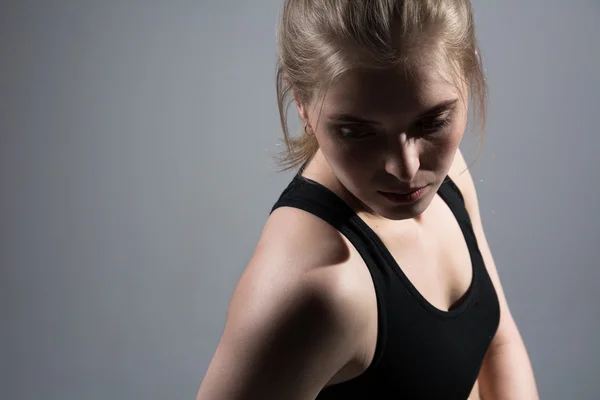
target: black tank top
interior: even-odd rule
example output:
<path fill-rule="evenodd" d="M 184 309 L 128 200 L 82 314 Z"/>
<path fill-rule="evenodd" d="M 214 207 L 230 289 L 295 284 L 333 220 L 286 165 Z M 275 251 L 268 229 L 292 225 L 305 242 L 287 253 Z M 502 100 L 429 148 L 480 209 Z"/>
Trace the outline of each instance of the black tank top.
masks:
<path fill-rule="evenodd" d="M 356 378 L 324 388 L 316 400 L 387 399 L 427 399 L 462 400 L 467 399 L 478 376 L 484 356 L 498 327 L 500 314 L 498 298 L 484 265 L 461 192 L 448 176 L 437 192 L 450 208 L 459 224 L 469 249 L 472 265 L 472 282 L 464 296 L 447 312 L 436 308 L 422 296 L 408 279 L 375 232 L 339 197 L 321 184 L 301 176 L 299 171 L 270 211 L 285 206 L 299 208 L 326 221 L 344 235 L 358 251 L 368 268 L 374 284 L 378 310 L 378 332 L 374 358 L 366 371 Z"/>

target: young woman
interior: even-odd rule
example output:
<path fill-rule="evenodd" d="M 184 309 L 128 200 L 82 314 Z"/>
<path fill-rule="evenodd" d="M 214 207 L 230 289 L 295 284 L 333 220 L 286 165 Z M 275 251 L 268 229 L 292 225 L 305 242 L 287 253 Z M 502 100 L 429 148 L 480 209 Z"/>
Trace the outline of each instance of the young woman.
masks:
<path fill-rule="evenodd" d="M 459 149 L 471 100 L 484 129 L 486 89 L 469 0 L 286 0 L 279 32 L 278 100 L 288 152 L 285 166 L 301 168 L 275 204 L 254 254 L 238 284 L 230 304 L 225 330 L 199 391 L 197 400 L 415 399 L 538 399 L 538 395 L 528 355 L 510 312 L 482 226 L 474 184 Z M 285 102 L 294 98 L 304 128 L 300 138 L 289 137 Z"/>

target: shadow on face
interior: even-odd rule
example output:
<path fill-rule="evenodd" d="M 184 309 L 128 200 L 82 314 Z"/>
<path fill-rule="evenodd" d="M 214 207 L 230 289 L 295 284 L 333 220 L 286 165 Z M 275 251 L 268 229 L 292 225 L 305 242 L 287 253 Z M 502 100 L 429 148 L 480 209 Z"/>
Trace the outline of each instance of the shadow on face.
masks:
<path fill-rule="evenodd" d="M 313 128 L 322 154 L 336 178 L 346 190 L 361 202 L 373 213 L 392 219 L 403 219 L 417 216 L 425 210 L 448 172 L 462 138 L 467 120 L 467 88 L 454 85 L 448 75 L 432 68 L 421 68 L 410 73 L 396 69 L 377 70 L 359 69 L 351 70 L 336 79 L 330 86 L 321 103 L 317 101 L 307 109 L 298 109 Z M 419 188 L 426 188 L 418 199 L 402 201 L 402 198 L 389 198 L 388 193 L 404 194 Z"/>

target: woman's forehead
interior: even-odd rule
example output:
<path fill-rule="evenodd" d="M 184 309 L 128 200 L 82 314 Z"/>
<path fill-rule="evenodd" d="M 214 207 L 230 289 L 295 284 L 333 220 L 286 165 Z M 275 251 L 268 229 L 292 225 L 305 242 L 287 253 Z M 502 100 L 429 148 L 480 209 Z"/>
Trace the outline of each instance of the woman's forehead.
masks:
<path fill-rule="evenodd" d="M 384 114 L 388 112 L 396 114 L 404 110 L 409 113 L 457 98 L 460 93 L 447 74 L 443 74 L 432 68 L 422 68 L 411 73 L 397 70 L 355 70 L 349 71 L 336 79 L 329 87 L 325 96 L 322 111 L 327 114 L 334 113 L 356 113 L 354 112 Z"/>

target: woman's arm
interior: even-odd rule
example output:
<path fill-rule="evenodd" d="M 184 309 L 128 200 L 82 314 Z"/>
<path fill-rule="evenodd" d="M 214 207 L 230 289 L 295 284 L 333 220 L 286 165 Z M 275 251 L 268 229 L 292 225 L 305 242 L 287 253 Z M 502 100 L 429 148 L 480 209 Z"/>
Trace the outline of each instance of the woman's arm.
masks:
<path fill-rule="evenodd" d="M 501 315 L 498 329 L 485 357 L 479 377 L 479 392 L 483 400 L 529 400 L 539 399 L 533 371 L 525 346 L 515 322 L 511 314 L 491 252 L 483 229 L 475 187 L 465 161 L 460 151 L 458 151 L 449 174 L 461 191 L 465 200 L 465 204 L 470 217 L 480 250 L 488 272 L 496 290 L 499 299 Z"/>
<path fill-rule="evenodd" d="M 340 273 L 344 269 L 337 268 L 347 257 L 347 249 L 341 239 L 332 240 L 326 233 L 332 229 L 323 221 L 306 222 L 306 218 L 290 219 L 300 214 L 300 210 L 287 210 L 283 219 L 281 209 L 275 211 L 268 222 L 256 252 L 241 278 L 230 302 L 224 332 L 198 392 L 196 400 L 313 400 L 332 377 L 355 357 L 363 319 L 357 299 L 356 290 L 362 286 Z M 296 229 L 288 229 L 293 223 Z"/>

